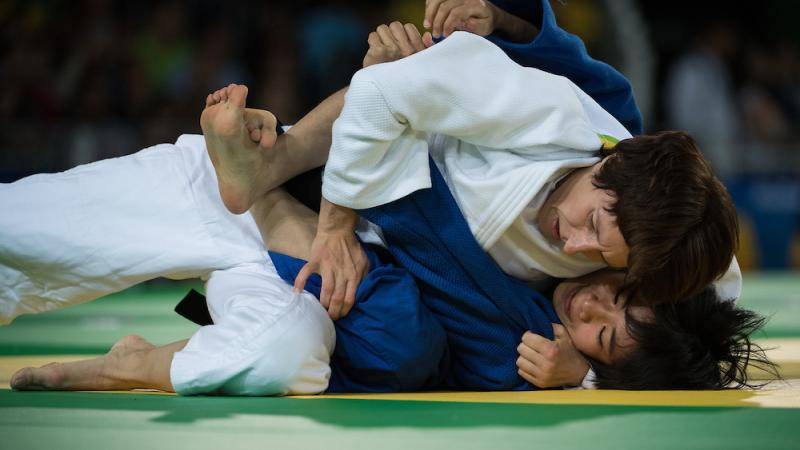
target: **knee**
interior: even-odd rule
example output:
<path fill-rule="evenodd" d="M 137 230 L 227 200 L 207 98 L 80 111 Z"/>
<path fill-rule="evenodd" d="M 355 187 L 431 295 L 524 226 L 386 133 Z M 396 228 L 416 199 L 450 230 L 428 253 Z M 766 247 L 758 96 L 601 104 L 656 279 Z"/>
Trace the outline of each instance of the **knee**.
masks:
<path fill-rule="evenodd" d="M 255 396 L 321 393 L 327 388 L 330 375 L 330 358 L 335 342 L 333 324 L 316 301 L 311 305 L 303 305 L 303 298 L 298 298 L 300 306 L 288 312 L 276 322 L 260 324 L 244 330 L 230 330 L 233 337 L 218 325 L 203 327 L 192 339 L 185 350 L 178 353 L 173 361 L 172 373 L 175 390 L 182 394 L 207 394 L 212 393 L 242 396 Z M 215 348 L 217 352 L 207 352 L 208 348 Z M 214 346 L 221 341 L 225 344 Z"/>

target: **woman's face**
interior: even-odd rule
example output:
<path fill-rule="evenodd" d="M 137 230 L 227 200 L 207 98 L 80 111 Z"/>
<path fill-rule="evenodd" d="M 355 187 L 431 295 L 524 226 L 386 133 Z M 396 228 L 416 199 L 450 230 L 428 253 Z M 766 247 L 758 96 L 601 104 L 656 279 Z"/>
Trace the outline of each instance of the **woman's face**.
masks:
<path fill-rule="evenodd" d="M 606 269 L 581 277 L 565 281 L 559 284 L 555 290 L 553 297 L 554 308 L 562 323 L 567 330 L 576 348 L 585 355 L 606 364 L 612 364 L 614 360 L 632 349 L 634 342 L 626 330 L 625 297 L 616 295 L 624 279 L 624 273 Z M 638 319 L 645 319 L 651 313 L 647 307 L 629 306 L 627 312 Z"/>

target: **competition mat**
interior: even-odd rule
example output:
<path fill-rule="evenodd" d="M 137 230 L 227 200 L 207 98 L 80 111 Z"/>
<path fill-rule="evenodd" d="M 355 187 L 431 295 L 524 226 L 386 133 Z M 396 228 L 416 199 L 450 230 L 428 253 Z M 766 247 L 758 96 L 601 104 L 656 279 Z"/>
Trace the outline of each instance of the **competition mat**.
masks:
<path fill-rule="evenodd" d="M 161 284 L 142 286 L 70 309 L 17 319 L 12 325 L 0 329 L 0 449 L 141 449 L 180 448 L 230 450 L 242 448 L 321 449 L 396 449 L 577 448 L 735 448 L 800 449 L 800 273 L 746 274 L 742 304 L 771 318 L 765 330 L 757 339 L 777 362 L 786 381 L 773 383 L 763 389 L 710 392 L 565 391 L 390 394 L 386 395 L 328 395 L 308 397 L 273 398 L 187 397 L 151 392 L 15 392 L 8 389 L 9 376 L 20 367 L 83 358 L 104 353 L 118 339 L 127 334 L 139 334 L 159 345 L 190 336 L 197 327 L 172 313 L 172 308 L 191 285 Z"/>

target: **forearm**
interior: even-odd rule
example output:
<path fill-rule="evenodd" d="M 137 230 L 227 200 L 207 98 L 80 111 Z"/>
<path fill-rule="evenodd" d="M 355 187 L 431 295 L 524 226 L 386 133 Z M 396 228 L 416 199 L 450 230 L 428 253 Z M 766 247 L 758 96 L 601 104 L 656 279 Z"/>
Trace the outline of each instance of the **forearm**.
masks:
<path fill-rule="evenodd" d="M 488 5 L 492 9 L 495 19 L 495 24 L 494 33 L 499 36 L 511 42 L 522 43 L 527 43 L 533 41 L 538 34 L 539 30 L 536 26 L 514 15 L 509 13 L 489 2 Z"/>
<path fill-rule="evenodd" d="M 283 183 L 295 176 L 325 164 L 327 160 L 332 138 L 332 125 L 341 113 L 344 103 L 344 98 L 347 88 L 343 88 L 330 96 L 307 114 L 282 135 L 278 137 L 275 147 L 271 150 L 279 153 L 285 165 L 283 169 Z"/>
<path fill-rule="evenodd" d="M 356 209 L 365 209 L 393 201 L 419 189 L 430 187 L 427 138 L 429 133 L 443 134 L 473 144 L 495 149 L 512 149 L 529 152 L 549 151 L 550 147 L 542 144 L 553 144 L 581 150 L 598 148 L 599 140 L 589 127 L 575 88 L 569 81 L 540 71 L 521 68 L 508 59 L 497 47 L 474 35 L 459 32 L 433 47 L 404 59 L 363 69 L 353 77 L 344 108 L 334 127 L 334 136 L 323 182 L 323 196 L 335 203 Z"/>
<path fill-rule="evenodd" d="M 306 260 L 310 258 L 311 248 L 316 231 L 318 219 L 318 215 L 304 206 L 284 191 L 279 188 L 268 192 L 256 201 L 250 211 L 259 229 L 264 243 L 270 251 L 276 252 Z"/>

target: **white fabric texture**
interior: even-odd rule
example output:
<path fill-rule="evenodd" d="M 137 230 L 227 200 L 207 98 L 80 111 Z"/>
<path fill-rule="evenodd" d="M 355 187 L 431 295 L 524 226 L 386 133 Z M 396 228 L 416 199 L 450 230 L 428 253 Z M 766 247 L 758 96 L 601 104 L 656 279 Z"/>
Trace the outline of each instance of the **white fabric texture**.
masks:
<path fill-rule="evenodd" d="M 42 312 L 84 302 L 159 276 L 177 279 L 203 277 L 214 269 L 222 269 L 246 262 L 262 261 L 266 252 L 255 223 L 250 215 L 237 216 L 227 213 L 219 198 L 215 176 L 205 153 L 202 136 L 181 138 L 176 145 L 162 144 L 125 157 L 106 160 L 78 167 L 61 173 L 35 175 L 10 184 L 0 184 L 0 207 L 4 213 L 0 215 L 0 323 L 7 323 L 20 314 Z"/>
<path fill-rule="evenodd" d="M 479 244 L 489 252 L 501 240 L 498 263 L 508 274 L 531 281 L 548 276 L 568 277 L 581 275 L 603 267 L 580 256 L 566 256 L 556 244 L 549 243 L 529 221 L 537 215 L 547 185 L 571 168 L 590 166 L 599 160 L 591 155 L 601 147 L 598 132 L 621 138 L 630 137 L 625 128 L 567 79 L 513 63 L 496 45 L 474 35 L 458 32 L 435 46 L 404 59 L 363 69 L 353 77 L 342 113 L 334 125 L 332 146 L 324 177 L 323 196 L 334 203 L 353 208 L 364 208 L 386 203 L 430 185 L 428 154 L 435 159 Z"/>
<path fill-rule="evenodd" d="M 80 166 L 62 173 L 37 175 L 0 186 L 0 235 L 0 323 L 7 323 L 22 314 L 43 312 L 85 302 L 159 276 L 177 279 L 199 277 L 207 280 L 207 299 L 216 325 L 200 328 L 183 351 L 176 353 L 172 368 L 173 382 L 178 392 L 188 394 L 222 392 L 231 395 L 278 395 L 288 393 L 317 393 L 325 390 L 331 372 L 327 364 L 334 345 L 333 324 L 311 293 L 296 294 L 276 274 L 251 214 L 230 215 L 219 198 L 215 173 L 207 157 L 203 137 L 184 135 L 174 145 L 162 144 L 125 157 Z"/>
<path fill-rule="evenodd" d="M 371 66 L 356 73 L 347 92 L 344 109 L 334 125 L 332 147 L 324 176 L 323 196 L 331 202 L 356 209 L 387 203 L 430 185 L 428 153 L 434 158 L 479 244 L 493 257 L 506 273 L 534 283 L 546 276 L 575 277 L 603 267 L 579 255 L 564 255 L 559 245 L 548 242 L 533 223 L 540 207 L 555 182 L 567 169 L 590 166 L 599 160 L 591 155 L 601 147 L 598 133 L 624 140 L 632 135 L 583 91 L 565 78 L 515 64 L 493 43 L 468 33 L 458 31 L 437 45 L 398 61 Z M 733 268 L 717 284 L 718 290 L 736 298 L 740 294 L 741 276 Z"/>
<path fill-rule="evenodd" d="M 202 327 L 194 334 L 184 349 L 175 354 L 171 368 L 171 381 L 177 393 L 185 395 L 212 393 L 230 395 L 253 395 L 315 394 L 325 391 L 331 372 L 329 363 L 335 344 L 334 324 L 316 298 L 308 292 L 294 293 L 292 288 L 280 278 L 270 260 L 259 263 L 247 264 L 230 269 L 213 272 L 206 285 L 207 302 L 214 324 Z"/>

